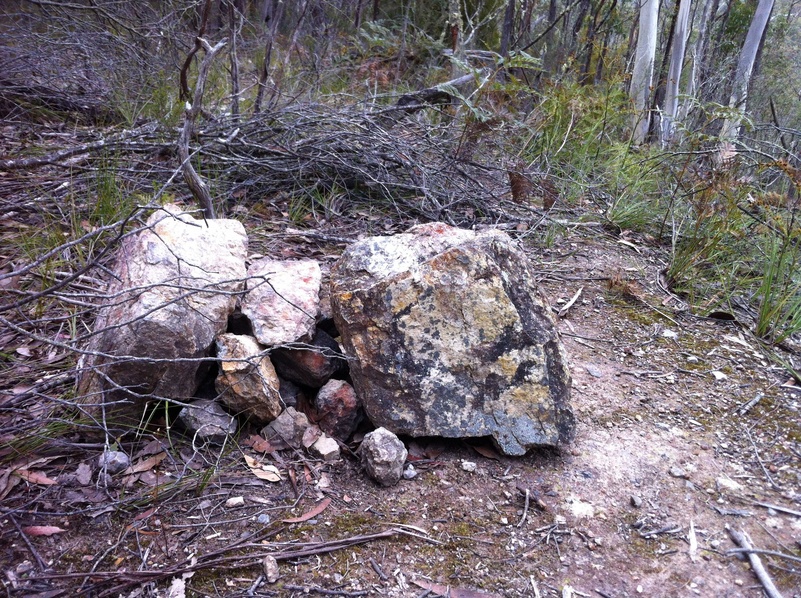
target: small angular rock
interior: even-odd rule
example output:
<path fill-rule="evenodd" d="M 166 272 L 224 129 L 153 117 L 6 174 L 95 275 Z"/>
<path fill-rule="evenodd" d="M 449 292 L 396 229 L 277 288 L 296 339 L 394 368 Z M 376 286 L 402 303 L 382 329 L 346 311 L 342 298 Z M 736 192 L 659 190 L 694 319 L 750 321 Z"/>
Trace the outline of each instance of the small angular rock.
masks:
<path fill-rule="evenodd" d="M 287 407 L 276 419 L 265 427 L 261 433 L 269 442 L 279 444 L 284 443 L 295 448 L 301 448 L 304 434 L 311 425 L 306 415 L 291 407 Z"/>
<path fill-rule="evenodd" d="M 320 388 L 336 373 L 342 369 L 345 363 L 338 343 L 323 330 L 317 329 L 310 343 L 311 348 L 277 348 L 270 354 L 278 374 L 282 377 L 297 384 L 313 388 Z"/>
<path fill-rule="evenodd" d="M 255 338 L 243 335 L 223 334 L 217 338 L 217 355 L 220 360 L 219 373 L 215 383 L 215 387 L 222 401 L 233 413 L 244 414 L 256 423 L 267 423 L 275 419 L 281 412 L 283 408 L 279 391 L 280 383 L 269 357 L 261 354 L 262 350 Z"/>
<path fill-rule="evenodd" d="M 122 472 L 130 466 L 130 459 L 128 455 L 121 451 L 106 451 L 98 457 L 98 466 L 100 470 L 112 475 Z"/>
<path fill-rule="evenodd" d="M 353 388 L 347 382 L 339 380 L 330 380 L 320 389 L 315 400 L 315 407 L 318 413 L 317 421 L 321 429 L 332 437 L 345 441 L 353 434 L 362 418 L 361 404 Z"/>
<path fill-rule="evenodd" d="M 384 428 L 379 428 L 366 435 L 359 449 L 362 463 L 368 475 L 383 486 L 391 486 L 397 484 L 402 475 L 405 461 L 408 454 L 406 448 L 397 436 Z"/>
<path fill-rule="evenodd" d="M 335 461 L 339 459 L 340 455 L 340 449 L 338 443 L 332 438 L 324 434 L 309 448 L 311 454 L 323 459 L 325 461 Z"/>
<path fill-rule="evenodd" d="M 279 391 L 282 402 L 285 407 L 293 407 L 297 408 L 299 402 L 306 400 L 303 390 L 295 384 L 279 377 L 280 382 Z"/>
<path fill-rule="evenodd" d="M 226 413 L 220 405 L 213 400 L 199 399 L 192 404 L 182 409 L 177 419 L 197 440 L 213 443 L 222 443 L 228 435 L 233 435 L 237 429 L 236 419 Z"/>
<path fill-rule="evenodd" d="M 280 577 L 279 567 L 276 559 L 272 556 L 267 555 L 263 560 L 263 569 L 266 581 L 271 584 L 275 583 Z"/>
<path fill-rule="evenodd" d="M 319 291 L 321 283 L 321 271 L 318 263 L 313 260 L 280 261 L 264 258 L 253 263 L 248 269 L 248 292 L 243 296 L 241 309 L 242 313 L 249 318 L 255 336 L 262 345 L 271 346 L 294 342 L 302 338 L 310 339 L 313 334 L 316 318 L 319 312 Z"/>

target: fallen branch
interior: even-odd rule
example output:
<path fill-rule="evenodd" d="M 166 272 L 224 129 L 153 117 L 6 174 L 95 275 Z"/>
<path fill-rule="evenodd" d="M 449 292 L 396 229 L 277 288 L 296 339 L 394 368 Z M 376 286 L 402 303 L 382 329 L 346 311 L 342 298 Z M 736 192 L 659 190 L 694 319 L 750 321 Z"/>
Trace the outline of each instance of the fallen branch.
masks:
<path fill-rule="evenodd" d="M 758 554 L 775 557 L 794 562 L 801 563 L 801 558 L 793 555 L 776 551 L 752 548 L 735 548 L 727 551 L 727 554 Z"/>
<path fill-rule="evenodd" d="M 94 571 L 87 573 L 44 574 L 36 577 L 30 577 L 29 581 L 46 581 L 71 580 L 88 577 L 95 582 L 90 586 L 84 586 L 83 591 L 88 595 L 96 595 L 100 597 L 115 596 L 129 588 L 147 582 L 158 582 L 193 572 L 221 567 L 240 568 L 260 565 L 265 556 L 271 556 L 278 561 L 289 560 L 332 552 L 376 540 L 393 537 L 400 533 L 410 534 L 401 529 L 393 529 L 371 534 L 359 535 L 337 540 L 304 544 L 297 549 L 277 550 L 270 550 L 270 544 L 256 544 L 237 542 L 230 546 L 199 557 L 193 562 L 186 561 L 180 565 L 162 570 L 116 571 Z M 244 549 L 251 550 L 256 548 L 260 550 L 241 555 L 221 556 L 226 552 Z M 283 545 L 274 543 L 275 547 Z M 109 584 L 117 584 L 109 588 Z"/>
<path fill-rule="evenodd" d="M 189 149 L 189 142 L 192 136 L 194 125 L 201 108 L 206 79 L 211 65 L 216 55 L 226 44 L 225 40 L 218 42 L 214 47 L 210 46 L 206 40 L 198 38 L 199 42 L 207 53 L 200 66 L 194 92 L 193 103 L 187 105 L 184 118 L 184 123 L 178 143 L 178 152 L 185 181 L 195 199 L 202 208 L 207 219 L 215 219 L 216 217 L 211 196 L 207 186 L 197 173 L 191 163 Z"/>
<path fill-rule="evenodd" d="M 762 585 L 768 598 L 782 598 L 782 595 L 775 586 L 771 578 L 765 569 L 759 557 L 753 551 L 753 547 L 747 534 L 743 531 L 737 531 L 726 525 L 727 531 L 735 543 L 747 552 L 748 558 L 751 566 L 755 574 Z"/>

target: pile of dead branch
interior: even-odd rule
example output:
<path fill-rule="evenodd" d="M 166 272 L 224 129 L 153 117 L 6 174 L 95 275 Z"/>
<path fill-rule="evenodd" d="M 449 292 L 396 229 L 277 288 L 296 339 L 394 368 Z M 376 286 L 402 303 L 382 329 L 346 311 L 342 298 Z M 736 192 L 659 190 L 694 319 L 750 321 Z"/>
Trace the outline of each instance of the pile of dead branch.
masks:
<path fill-rule="evenodd" d="M 316 104 L 290 107 L 276 112 L 259 115 L 243 123 L 227 120 L 210 123 L 199 131 L 197 155 L 218 185 L 222 183 L 228 196 L 241 196 L 245 190 L 250 197 L 263 198 L 285 193 L 339 215 L 350 208 L 365 206 L 387 210 L 403 217 L 447 221 L 458 225 L 485 217 L 501 217 L 499 204 L 506 189 L 506 172 L 498 167 L 500 148 L 489 146 L 482 162 L 462 158 L 465 128 L 458 125 L 453 117 L 443 110 L 433 125 L 410 117 L 395 118 L 402 109 L 394 107 L 369 112 L 360 106 L 336 109 Z"/>

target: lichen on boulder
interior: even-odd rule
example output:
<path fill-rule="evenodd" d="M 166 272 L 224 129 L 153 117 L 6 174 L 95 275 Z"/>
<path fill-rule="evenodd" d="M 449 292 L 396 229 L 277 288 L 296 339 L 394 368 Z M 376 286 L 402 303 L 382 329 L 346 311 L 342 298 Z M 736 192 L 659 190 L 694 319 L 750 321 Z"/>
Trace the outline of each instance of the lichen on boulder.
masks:
<path fill-rule="evenodd" d="M 499 231 L 474 232 L 436 223 L 413 227 L 406 233 L 388 237 L 370 237 L 349 246 L 331 271 L 331 296 L 334 318 L 346 352 L 351 359 L 351 377 L 370 421 L 397 434 L 416 436 L 470 437 L 491 436 L 504 454 L 521 455 L 534 446 L 556 446 L 573 438 L 575 420 L 569 404 L 570 377 L 563 349 L 548 307 L 540 297 L 526 257 L 507 234 Z"/>

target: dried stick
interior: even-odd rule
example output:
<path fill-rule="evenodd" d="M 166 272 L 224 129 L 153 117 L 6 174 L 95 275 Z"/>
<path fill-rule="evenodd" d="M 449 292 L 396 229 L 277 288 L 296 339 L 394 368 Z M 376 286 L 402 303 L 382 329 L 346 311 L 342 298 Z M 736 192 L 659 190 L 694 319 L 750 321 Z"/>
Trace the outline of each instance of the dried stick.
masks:
<path fill-rule="evenodd" d="M 202 48 L 202 37 L 205 33 L 208 22 L 211 6 L 211 0 L 206 0 L 203 6 L 200 19 L 200 24 L 193 48 L 188 54 L 180 71 L 179 77 L 180 93 L 181 100 L 188 100 L 190 96 L 188 81 L 188 73 L 192 60 L 197 52 Z"/>
<path fill-rule="evenodd" d="M 200 112 L 206 79 L 213 60 L 216 55 L 226 44 L 225 40 L 220 41 L 212 48 L 205 39 L 197 38 L 207 53 L 200 66 L 194 92 L 193 103 L 187 106 L 184 119 L 184 123 L 178 143 L 178 151 L 181 163 L 184 179 L 197 202 L 203 209 L 206 219 L 215 219 L 216 217 L 211 196 L 207 186 L 196 172 L 190 161 L 189 142 L 193 131 L 195 120 Z"/>
<path fill-rule="evenodd" d="M 729 549 L 726 554 L 762 554 L 768 556 L 772 556 L 798 563 L 801 563 L 801 558 L 793 555 L 776 551 L 751 548 L 748 549 L 744 548 Z"/>
<path fill-rule="evenodd" d="M 747 534 L 743 531 L 736 531 L 727 525 L 726 527 L 729 534 L 734 542 L 743 549 L 747 551 L 748 559 L 755 574 L 762 585 L 768 598 L 782 598 L 782 594 L 778 590 L 764 567 L 759 556 L 752 551 L 753 547 Z"/>

